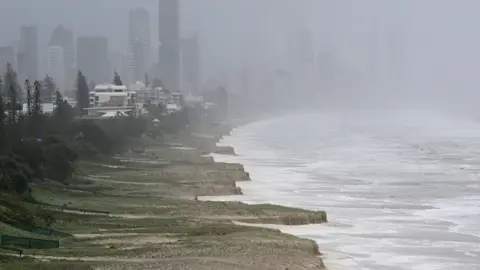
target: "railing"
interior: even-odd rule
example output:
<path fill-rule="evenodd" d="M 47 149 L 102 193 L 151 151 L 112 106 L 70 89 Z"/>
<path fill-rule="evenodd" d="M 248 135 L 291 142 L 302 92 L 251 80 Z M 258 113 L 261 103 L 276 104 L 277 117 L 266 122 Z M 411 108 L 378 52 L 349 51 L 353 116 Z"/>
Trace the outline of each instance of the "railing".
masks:
<path fill-rule="evenodd" d="M 59 248 L 59 241 L 51 240 L 47 240 L 31 238 L 11 236 L 5 235 L 0 235 L 0 246 L 3 248 L 16 248 L 16 247 L 20 248 L 31 249 L 48 249 Z"/>

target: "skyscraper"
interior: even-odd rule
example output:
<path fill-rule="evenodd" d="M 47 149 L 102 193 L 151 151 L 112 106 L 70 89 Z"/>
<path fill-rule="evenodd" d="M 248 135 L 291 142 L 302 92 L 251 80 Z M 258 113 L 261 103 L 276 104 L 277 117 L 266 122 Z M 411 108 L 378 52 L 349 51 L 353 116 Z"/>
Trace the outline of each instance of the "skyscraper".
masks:
<path fill-rule="evenodd" d="M 3 76 L 6 71 L 7 62 L 8 63 L 10 63 L 15 70 L 17 68 L 16 59 L 15 48 L 12 46 L 3 46 L 1 47 L 0 48 L 0 77 Z"/>
<path fill-rule="evenodd" d="M 160 79 L 161 79 L 166 87 L 172 91 L 179 90 L 180 76 L 180 41 L 179 0 L 159 0 L 159 62 L 158 71 Z"/>
<path fill-rule="evenodd" d="M 106 37 L 90 36 L 86 36 L 77 38 L 77 69 L 80 70 L 90 83 L 92 81 L 97 84 L 104 83 L 111 83 L 113 79 L 113 74 L 110 73 L 110 64 L 108 58 L 108 41 Z"/>
<path fill-rule="evenodd" d="M 28 78 L 32 81 L 38 79 L 38 27 L 35 25 L 23 25 L 20 30 L 20 45 L 18 55 L 18 71 L 20 79 L 19 81 L 23 81 Z"/>
<path fill-rule="evenodd" d="M 57 78 L 61 73 L 57 73 L 57 75 L 51 74 L 51 70 L 48 70 L 49 74 L 57 83 L 57 87 L 61 90 L 62 94 L 66 91 L 67 92 L 73 91 L 75 80 L 75 68 L 74 64 L 75 60 L 74 45 L 74 36 L 72 31 L 63 27 L 64 26 L 57 26 L 52 33 L 49 43 L 49 52 L 48 56 L 49 58 L 52 52 L 52 57 L 56 58 L 58 57 L 59 49 L 58 47 L 62 48 L 62 59 L 63 63 L 62 65 L 62 69 L 63 78 Z M 51 62 L 48 58 L 46 62 Z M 57 60 L 53 59 L 51 60 L 54 62 Z M 58 68 L 57 66 L 54 68 Z"/>
<path fill-rule="evenodd" d="M 198 35 L 194 35 L 188 38 L 182 39 L 181 46 L 181 82 L 182 90 L 192 93 L 199 93 L 201 85 L 201 68 L 200 47 Z"/>
<path fill-rule="evenodd" d="M 127 82 L 132 83 L 144 79 L 144 74 L 151 65 L 150 58 L 150 17 L 148 11 L 142 8 L 131 9 L 129 15 L 129 49 Z"/>
<path fill-rule="evenodd" d="M 293 31 L 288 34 L 287 44 L 288 58 L 288 62 L 291 68 L 293 68 L 295 72 L 300 72 L 304 69 L 312 66 L 314 62 L 315 54 L 313 47 L 313 41 L 310 30 L 305 27 L 296 27 Z"/>
<path fill-rule="evenodd" d="M 65 64 L 65 49 L 61 46 L 48 46 L 47 57 L 47 70 L 48 74 L 55 82 L 57 87 L 62 95 L 65 96 L 66 89 L 65 88 L 65 71 L 66 73 Z"/>

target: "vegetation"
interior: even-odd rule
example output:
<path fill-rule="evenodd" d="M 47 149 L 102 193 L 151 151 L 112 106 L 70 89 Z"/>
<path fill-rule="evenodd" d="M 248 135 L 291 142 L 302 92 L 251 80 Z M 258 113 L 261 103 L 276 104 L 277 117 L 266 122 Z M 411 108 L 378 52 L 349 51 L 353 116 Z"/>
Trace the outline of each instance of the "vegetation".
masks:
<path fill-rule="evenodd" d="M 189 107 L 173 113 L 162 105 L 150 104 L 146 106 L 148 117 L 120 116 L 103 120 L 89 120 L 84 110 L 89 104 L 89 82 L 82 73 L 77 73 L 77 108 L 73 108 L 56 89 L 53 95 L 55 108 L 49 115 L 42 108 L 41 90 L 46 88 L 39 82 L 25 82 L 26 99 L 22 98 L 18 84 L 11 80 L 9 85 L 0 84 L 6 91 L 0 94 L 0 233 L 14 236 L 61 240 L 61 248 L 53 250 L 34 250 L 34 256 L 48 256 L 59 259 L 44 262 L 26 258 L 0 257 L 0 269 L 87 269 L 87 264 L 112 265 L 125 258 L 160 258 L 155 267 L 166 268 L 179 263 L 181 268 L 195 268 L 183 266 L 184 258 L 230 258 L 255 258 L 254 264 L 244 264 L 245 268 L 262 261 L 276 269 L 291 265 L 309 264 L 319 266 L 318 248 L 313 242 L 292 237 L 275 230 L 234 225 L 231 220 L 255 223 L 301 224 L 326 222 L 326 214 L 268 205 L 250 206 L 239 203 L 202 202 L 177 198 L 235 192 L 235 179 L 245 180 L 243 167 L 212 163 L 190 165 L 210 147 L 211 139 L 197 139 L 201 152 L 182 153 L 181 162 L 162 165 L 138 162 L 111 165 L 94 162 L 95 158 L 114 155 L 132 149 L 124 158 L 147 158 L 154 162 L 161 155 L 166 160 L 179 153 L 169 147 L 151 148 L 147 156 L 134 148 L 144 134 L 148 134 L 183 133 L 176 137 L 181 139 L 194 124 L 202 122 L 208 113 L 203 106 Z M 208 93 L 205 100 L 216 103 L 227 101 L 225 88 Z M 88 257 L 99 262 L 78 262 L 61 259 Z M 68 232 L 78 237 L 65 237 L 51 232 Z M 220 125 L 203 125 L 212 130 L 224 130 Z M 75 173 L 79 166 L 84 177 Z M 161 81 L 154 79 L 152 83 L 161 85 Z M 222 107 L 217 107 L 215 112 L 221 112 Z M 261 270 L 265 265 L 255 265 Z"/>
<path fill-rule="evenodd" d="M 48 75 L 46 75 L 43 81 L 42 88 L 40 95 L 42 101 L 47 102 L 51 101 L 53 96 L 57 91 L 57 87 L 55 82 L 53 78 Z"/>
<path fill-rule="evenodd" d="M 152 82 L 152 88 L 163 87 L 164 87 L 163 83 L 160 79 L 156 78 L 154 78 Z"/>
<path fill-rule="evenodd" d="M 147 129 L 147 123 L 146 119 L 133 116 L 105 120 L 97 122 L 78 118 L 83 115 L 85 110 L 89 105 L 89 88 L 85 77 L 80 70 L 77 75 L 77 108 L 73 108 L 56 89 L 55 81 L 47 75 L 43 81 L 36 81 L 32 84 L 29 80 L 25 81 L 26 98 L 24 99 L 15 71 L 8 64 L 6 74 L 0 82 L 1 87 L 0 102 L 0 194 L 4 193 L 23 198 L 31 198 L 31 183 L 41 183 L 47 180 L 57 182 L 64 185 L 69 183 L 74 174 L 76 160 L 93 158 L 99 155 L 112 155 L 124 150 L 130 138 L 139 138 Z M 50 97 L 55 96 L 54 111 L 50 114 L 44 114 L 43 107 L 45 93 Z M 117 73 L 116 80 L 121 81 Z"/>
<path fill-rule="evenodd" d="M 114 74 L 114 79 L 113 83 L 117 86 L 122 86 L 123 84 L 123 83 L 121 79 L 119 74 L 115 71 Z"/>
<path fill-rule="evenodd" d="M 148 73 L 145 73 L 144 78 L 145 87 L 146 85 L 148 87 L 150 85 L 150 81 L 149 78 Z"/>
<path fill-rule="evenodd" d="M 87 80 L 80 70 L 79 72 L 78 70 L 77 77 L 76 85 L 77 87 L 77 108 L 81 116 L 85 114 L 84 109 L 89 107 L 89 87 L 87 83 Z"/>

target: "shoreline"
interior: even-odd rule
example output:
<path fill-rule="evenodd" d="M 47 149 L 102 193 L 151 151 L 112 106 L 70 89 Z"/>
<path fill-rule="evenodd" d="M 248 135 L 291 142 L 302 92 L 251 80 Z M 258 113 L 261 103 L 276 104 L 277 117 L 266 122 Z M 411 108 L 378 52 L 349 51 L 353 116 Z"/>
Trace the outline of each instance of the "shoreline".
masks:
<path fill-rule="evenodd" d="M 255 226 L 272 229 L 277 229 L 286 234 L 290 234 L 303 239 L 307 239 L 314 242 L 318 244 L 314 239 L 304 238 L 292 232 L 288 232 L 285 228 L 293 229 L 294 227 L 305 226 L 319 225 L 324 223 L 312 223 L 296 225 L 278 224 L 274 224 L 262 223 L 256 224 L 246 223 L 239 221 L 234 221 L 235 224 L 246 226 Z M 202 201 L 213 202 L 238 202 L 250 204 L 241 199 L 247 194 L 244 194 L 242 189 L 238 187 L 242 194 L 222 195 L 204 196 L 197 198 Z M 230 132 L 237 128 L 259 121 L 251 120 L 257 118 L 253 118 L 248 120 L 243 119 L 238 121 L 237 124 L 232 127 L 230 131 L 225 135 L 231 136 Z M 232 156 L 232 154 L 216 153 L 214 152 L 210 154 L 215 154 L 221 156 Z M 232 145 L 223 145 L 219 147 L 228 147 L 234 150 L 236 148 Z M 214 156 L 209 155 L 213 158 L 214 162 L 229 162 L 222 160 L 216 160 Z M 324 256 L 325 254 L 319 251 L 319 257 L 324 261 Z M 271 118 L 268 116 L 264 116 L 260 121 Z M 299 207 L 293 207 L 295 208 L 307 211 L 310 210 Z M 217 144 L 220 143 L 224 136 L 217 141 Z M 288 207 L 287 206 L 279 204 L 275 204 L 275 205 Z M 325 266 L 326 269 L 335 269 Z M 254 179 L 250 179 L 250 181 L 254 181 Z M 234 153 L 233 156 L 237 156 Z M 255 205 L 254 203 L 249 205 Z"/>
<path fill-rule="evenodd" d="M 198 197 L 209 195 L 219 196 L 242 194 L 236 183 L 240 181 L 251 181 L 242 164 L 217 162 L 207 155 L 219 150 L 217 143 L 223 135 L 229 134 L 233 125 L 223 123 L 208 128 L 208 133 L 189 134 L 161 142 L 149 141 L 145 153 L 129 152 L 117 158 L 119 164 L 113 165 L 84 162 L 79 164 L 84 174 L 77 182 L 67 186 L 34 186 L 35 200 L 50 204 L 56 220 L 53 229 L 72 234 L 73 238 L 60 239 L 62 248 L 55 250 L 40 250 L 24 253 L 24 258 L 4 265 L 10 269 L 37 269 L 42 266 L 51 269 L 96 269 L 100 270 L 127 269 L 295 269 L 325 269 L 318 246 L 315 241 L 258 226 L 264 224 L 295 225 L 325 223 L 327 218 L 325 212 L 285 207 L 277 205 L 249 205 L 239 202 L 214 202 L 196 201 Z M 234 148 L 220 148 L 220 152 L 234 154 Z M 92 268 L 79 268 L 85 266 Z"/>

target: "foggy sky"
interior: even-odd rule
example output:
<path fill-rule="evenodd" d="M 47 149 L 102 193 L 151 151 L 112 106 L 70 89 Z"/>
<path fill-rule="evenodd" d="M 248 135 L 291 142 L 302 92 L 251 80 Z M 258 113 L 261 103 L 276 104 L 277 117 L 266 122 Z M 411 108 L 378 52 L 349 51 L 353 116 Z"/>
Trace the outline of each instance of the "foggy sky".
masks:
<path fill-rule="evenodd" d="M 312 73 L 312 80 L 302 86 L 312 92 L 327 91 L 334 92 L 332 99 L 338 101 L 362 99 L 362 103 L 394 103 L 398 101 L 442 104 L 440 106 L 475 107 L 479 95 L 480 47 L 479 22 L 480 1 L 474 0 L 389 0 L 260 0 L 182 0 L 182 31 L 184 36 L 193 31 L 198 31 L 201 37 L 205 80 L 214 79 L 234 84 L 238 71 L 245 67 L 261 77 L 270 70 L 288 66 L 285 48 L 285 37 L 288 32 L 305 27 L 311 30 L 315 53 L 323 53 L 333 59 L 334 81 L 327 87 L 315 81 L 316 73 Z M 22 23 L 34 23 L 39 25 L 42 38 L 40 44 L 45 45 L 54 27 L 60 24 L 73 29 L 76 35 L 103 35 L 109 38 L 112 51 L 125 50 L 127 42 L 128 9 L 143 6 L 150 11 L 152 19 L 152 42 L 157 41 L 157 0 L 0 0 L 2 10 L 9 9 L 0 16 L 0 44 L 8 44 L 18 38 L 18 29 Z M 372 40 L 373 32 L 377 33 L 377 41 Z"/>

